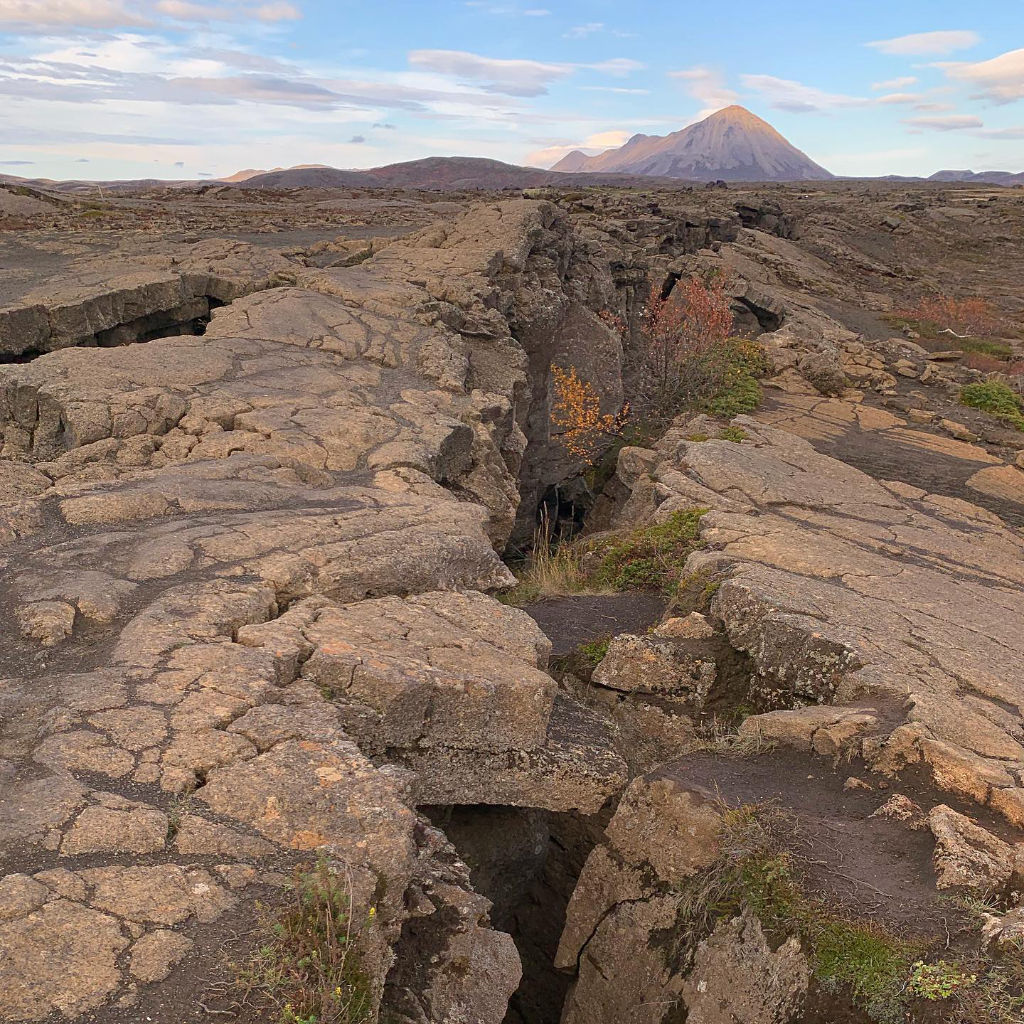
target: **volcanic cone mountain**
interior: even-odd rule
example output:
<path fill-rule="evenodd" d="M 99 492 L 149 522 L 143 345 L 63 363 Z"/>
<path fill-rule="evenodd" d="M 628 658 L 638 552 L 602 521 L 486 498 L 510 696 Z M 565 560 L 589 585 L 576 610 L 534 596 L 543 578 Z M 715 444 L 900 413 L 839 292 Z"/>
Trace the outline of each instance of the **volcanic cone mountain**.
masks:
<path fill-rule="evenodd" d="M 551 169 L 557 171 L 623 173 L 702 180 L 764 181 L 827 180 L 833 175 L 791 144 L 769 124 L 741 106 L 733 105 L 718 111 L 702 121 L 666 136 L 635 135 L 621 147 L 590 157 L 577 150 L 570 153 Z"/>

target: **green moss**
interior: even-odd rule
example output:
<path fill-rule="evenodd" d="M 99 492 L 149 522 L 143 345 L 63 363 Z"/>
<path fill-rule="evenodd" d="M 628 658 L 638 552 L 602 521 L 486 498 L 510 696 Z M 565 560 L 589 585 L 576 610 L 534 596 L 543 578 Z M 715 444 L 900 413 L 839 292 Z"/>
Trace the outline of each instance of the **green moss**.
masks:
<path fill-rule="evenodd" d="M 728 419 L 754 411 L 762 400 L 762 391 L 757 379 L 766 375 L 768 368 L 767 356 L 762 345 L 750 339 L 732 338 L 724 346 L 722 357 L 725 363 L 718 388 L 701 406 L 705 412 Z"/>
<path fill-rule="evenodd" d="M 679 960 L 720 922 L 728 920 L 747 908 L 756 915 L 773 944 L 793 935 L 799 936 L 817 983 L 828 992 L 846 992 L 853 1005 L 878 1024 L 897 1024 L 905 1019 L 912 967 L 922 951 L 917 945 L 887 932 L 873 922 L 855 920 L 806 892 L 797 875 L 782 836 L 787 826 L 771 809 L 749 806 L 725 813 L 721 842 L 724 850 L 716 864 L 686 884 L 681 894 L 673 954 Z"/>
<path fill-rule="evenodd" d="M 692 509 L 672 513 L 665 522 L 644 527 L 604 547 L 600 560 L 592 573 L 593 583 L 618 591 L 632 589 L 659 589 L 672 593 L 678 585 L 686 558 L 701 545 L 699 537 L 700 521 L 707 509 Z"/>
<path fill-rule="evenodd" d="M 982 339 L 967 338 L 963 339 L 955 339 L 955 347 L 963 351 L 989 355 L 1002 360 L 1008 360 L 1014 355 L 1011 345 L 1003 341 L 982 338 Z"/>
<path fill-rule="evenodd" d="M 739 443 L 746 439 L 750 436 L 741 428 L 733 426 L 728 426 L 719 431 L 718 438 L 735 443 Z"/>
<path fill-rule="evenodd" d="M 606 656 L 612 639 L 608 637 L 580 644 L 577 648 L 582 657 L 589 661 L 595 668 Z"/>
<path fill-rule="evenodd" d="M 825 916 L 812 920 L 808 929 L 813 974 L 826 989 L 834 991 L 846 989 L 850 992 L 853 1002 L 867 1013 L 870 1018 L 883 1024 L 897 1024 L 904 1020 L 907 980 L 918 949 L 911 944 L 889 934 L 879 927 L 868 922 L 853 922 Z"/>
<path fill-rule="evenodd" d="M 962 404 L 987 412 L 1006 424 L 1024 432 L 1024 401 L 1003 381 L 996 379 L 989 379 L 968 384 L 961 390 L 960 399 Z"/>
<path fill-rule="evenodd" d="M 706 404 L 706 411 L 713 415 L 731 419 L 735 416 L 754 412 L 762 400 L 762 390 L 757 380 L 746 371 L 737 371 L 731 374 L 723 390 Z"/>
<path fill-rule="evenodd" d="M 594 671 L 607 654 L 611 641 L 611 636 L 580 644 L 566 655 L 552 659 L 550 668 L 553 676 L 558 680 L 568 673 L 588 683 Z"/>

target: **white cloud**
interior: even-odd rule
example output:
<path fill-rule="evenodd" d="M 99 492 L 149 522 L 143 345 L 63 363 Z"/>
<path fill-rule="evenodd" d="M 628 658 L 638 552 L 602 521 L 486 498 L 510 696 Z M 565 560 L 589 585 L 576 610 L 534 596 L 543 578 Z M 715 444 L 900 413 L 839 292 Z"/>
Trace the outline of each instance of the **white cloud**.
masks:
<path fill-rule="evenodd" d="M 931 55 L 946 55 L 962 49 L 967 49 L 976 45 L 982 40 L 979 34 L 969 30 L 954 30 L 950 31 L 936 31 L 906 35 L 889 39 L 870 42 L 866 45 L 882 53 L 893 55 L 908 55 L 912 56 Z"/>
<path fill-rule="evenodd" d="M 574 39 L 582 39 L 594 34 L 602 32 L 605 28 L 604 23 L 598 22 L 593 22 L 571 27 L 564 35 L 565 38 Z"/>
<path fill-rule="evenodd" d="M 570 75 L 573 69 L 571 65 L 548 63 L 533 60 L 497 59 L 462 51 L 424 49 L 411 51 L 408 55 L 409 64 L 414 67 L 462 79 L 482 82 L 485 90 L 520 97 L 538 96 L 546 93 L 548 85 Z"/>
<path fill-rule="evenodd" d="M 591 64 L 553 63 L 524 59 L 504 59 L 490 58 L 463 51 L 437 50 L 412 50 L 408 55 L 408 61 L 413 67 L 463 80 L 480 82 L 484 91 L 518 97 L 531 97 L 545 94 L 550 84 L 566 78 L 577 70 L 587 69 L 617 77 L 624 77 L 633 72 L 645 68 L 644 64 L 628 58 L 614 58 Z"/>
<path fill-rule="evenodd" d="M 820 89 L 794 81 L 782 79 L 773 76 L 745 74 L 740 77 L 745 86 L 763 95 L 773 108 L 795 113 L 817 113 L 839 108 L 862 106 L 870 102 L 866 99 L 840 94 L 829 93 Z"/>
<path fill-rule="evenodd" d="M 283 0 L 275 0 L 275 2 L 264 3 L 253 9 L 253 15 L 260 21 L 271 23 L 287 20 L 297 20 L 302 16 L 300 11 L 292 4 Z"/>
<path fill-rule="evenodd" d="M 624 77 L 635 71 L 643 70 L 646 65 L 638 61 L 626 58 L 614 58 L 591 64 L 585 64 L 575 65 L 578 67 L 609 74 L 616 77 Z"/>
<path fill-rule="evenodd" d="M 650 95 L 651 90 L 643 88 L 637 88 L 606 86 L 581 86 L 581 91 L 602 92 L 627 95 Z"/>
<path fill-rule="evenodd" d="M 871 87 L 874 91 L 893 90 L 899 90 L 918 83 L 918 78 L 914 76 L 904 76 L 880 82 L 873 83 Z"/>
<path fill-rule="evenodd" d="M 738 93 L 726 86 L 724 78 L 720 72 L 706 67 L 697 67 L 668 73 L 670 78 L 683 82 L 688 93 L 701 102 L 702 106 L 698 119 L 705 117 L 717 110 L 735 103 L 738 98 Z"/>
<path fill-rule="evenodd" d="M 1013 126 L 1009 127 L 996 129 L 982 129 L 971 133 L 985 138 L 1015 140 L 1024 139 L 1024 126 Z"/>
<path fill-rule="evenodd" d="M 1024 97 L 1024 49 L 1009 51 L 989 60 L 973 63 L 947 63 L 938 66 L 943 67 L 948 77 L 977 87 L 985 98 L 1001 103 L 1010 102 Z"/>
<path fill-rule="evenodd" d="M 916 103 L 924 98 L 922 93 L 891 93 L 876 98 L 875 102 L 885 105 Z"/>
<path fill-rule="evenodd" d="M 177 21 L 194 22 L 198 23 L 252 19 L 267 23 L 300 19 L 302 13 L 291 3 L 284 0 L 275 0 L 254 6 L 232 6 L 224 4 L 210 4 L 188 0 L 158 0 L 155 10 Z"/>
<path fill-rule="evenodd" d="M 129 11 L 121 0 L 0 0 L 0 24 L 12 24 L 45 31 L 55 26 L 72 26 L 92 28 L 105 28 L 143 25 L 149 22 L 139 14 Z"/>
<path fill-rule="evenodd" d="M 528 153 L 525 159 L 528 166 L 536 166 L 549 167 L 571 152 L 579 150 L 591 155 L 623 146 L 633 134 L 623 130 L 607 130 L 592 134 L 578 142 L 563 142 Z"/>
<path fill-rule="evenodd" d="M 946 132 L 951 131 L 957 131 L 975 128 L 983 128 L 983 121 L 978 117 L 971 115 L 947 115 L 943 116 L 928 116 L 904 119 L 903 123 L 918 129 L 926 129 Z"/>

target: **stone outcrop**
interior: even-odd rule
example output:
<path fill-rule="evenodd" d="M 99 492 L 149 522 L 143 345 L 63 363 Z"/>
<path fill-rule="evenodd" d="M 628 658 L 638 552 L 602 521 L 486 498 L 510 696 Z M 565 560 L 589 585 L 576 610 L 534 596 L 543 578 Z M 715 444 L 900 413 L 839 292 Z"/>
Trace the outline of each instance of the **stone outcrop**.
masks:
<path fill-rule="evenodd" d="M 1006 709 L 1024 704 L 1024 613 L 1021 539 L 990 513 L 966 502 L 882 482 L 818 452 L 795 435 L 740 417 L 747 439 L 739 444 L 718 440 L 686 441 L 686 428 L 673 429 L 659 445 L 655 468 L 636 486 L 623 514 L 630 523 L 651 516 L 661 520 L 678 508 L 708 507 L 701 523 L 706 549 L 692 555 L 685 572 L 716 584 L 711 608 L 735 647 L 748 653 L 756 669 L 749 698 L 779 712 L 747 720 L 743 728 L 798 747 L 859 752 L 878 771 L 895 775 L 908 766 L 924 764 L 943 790 L 992 807 L 1018 825 L 1022 818 L 1024 751 L 1019 718 Z"/>
<path fill-rule="evenodd" d="M 764 919 L 736 893 L 694 924 L 682 897 L 740 851 L 730 830 L 768 804 L 805 831 L 808 892 L 926 929 L 946 920 L 933 902 L 938 890 L 994 902 L 982 939 L 1009 950 L 1022 932 L 1018 894 L 1024 890 L 1024 640 L 1021 448 L 955 399 L 981 372 L 906 338 L 870 339 L 845 325 L 895 302 L 877 290 L 905 273 L 838 214 L 840 199 L 702 192 L 700 197 L 587 191 L 550 200 L 380 197 L 372 211 L 350 196 L 288 197 L 269 189 L 252 207 L 302 210 L 296 228 L 358 208 L 381 230 L 278 247 L 195 235 L 123 239 L 118 257 L 94 238 L 35 254 L 49 281 L 28 265 L 0 283 L 0 665 L 0 1020 L 183 1021 L 198 1006 L 232 1006 L 224 952 L 268 926 L 256 908 L 288 904 L 293 874 L 317 864 L 342 886 L 373 1017 L 403 1024 L 671 1021 L 785 1024 L 829 1012 L 806 931 Z M 765 402 L 753 418 L 681 420 L 651 448 L 624 447 L 589 528 L 629 530 L 699 508 L 701 532 L 662 621 L 656 595 L 616 630 L 585 622 L 585 636 L 609 641 L 599 665 L 548 673 L 552 643 L 530 616 L 494 598 L 515 581 L 498 553 L 531 535 L 538 505 L 593 501 L 577 461 L 549 438 L 550 366 L 571 366 L 595 386 L 603 413 L 622 407 L 629 350 L 647 292 L 704 271 L 725 271 L 737 328 L 758 336 L 766 354 Z M 244 217 L 229 188 L 189 197 L 214 222 Z M 627 322 L 624 339 L 597 314 L 608 311 Z M 77 223 L 64 201 L 46 215 Z"/>
<path fill-rule="evenodd" d="M 395 243 L 359 265 L 319 270 L 244 245 L 200 244 L 167 264 L 110 282 L 100 267 L 5 316 L 23 350 L 64 349 L 2 370 L 0 408 L 6 633 L 16 649 L 0 692 L 0 854 L 6 873 L 0 889 L 0 1018 L 41 1019 L 57 1009 L 71 1017 L 113 1000 L 138 1003 L 185 956 L 210 959 L 224 915 L 246 915 L 299 864 L 324 855 L 347 879 L 363 968 L 389 1020 L 500 1020 L 521 975 L 512 939 L 488 926 L 488 901 L 473 891 L 465 865 L 417 809 L 426 804 L 489 803 L 592 813 L 625 784 L 625 770 L 602 719 L 560 694 L 545 671 L 550 645 L 529 617 L 484 595 L 513 581 L 494 550 L 512 530 L 522 489 L 534 496 L 552 469 L 523 469 L 527 434 L 540 428 L 549 360 L 584 352 L 620 403 L 617 341 L 584 304 L 591 272 L 598 288 L 615 289 L 597 255 L 576 261 L 571 226 L 551 204 L 519 201 L 484 206 L 466 220 Z M 223 301 L 206 332 L 111 348 L 101 334 L 191 299 L 194 294 Z M 46 955 L 62 935 L 60 958 Z"/>

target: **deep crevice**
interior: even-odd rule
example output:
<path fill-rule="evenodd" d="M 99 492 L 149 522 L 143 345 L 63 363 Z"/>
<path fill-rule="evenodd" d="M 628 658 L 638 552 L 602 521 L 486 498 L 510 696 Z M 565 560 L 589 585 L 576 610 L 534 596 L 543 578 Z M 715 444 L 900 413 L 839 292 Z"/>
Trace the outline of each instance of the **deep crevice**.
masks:
<path fill-rule="evenodd" d="M 445 833 L 469 868 L 474 889 L 492 901 L 491 921 L 494 928 L 511 934 L 523 964 L 523 979 L 510 1001 L 504 1024 L 558 1024 L 573 976 L 554 967 L 555 955 L 565 922 L 567 905 L 589 854 L 599 840 L 610 816 L 610 808 L 591 816 L 514 807 L 474 805 L 421 808 Z"/>

